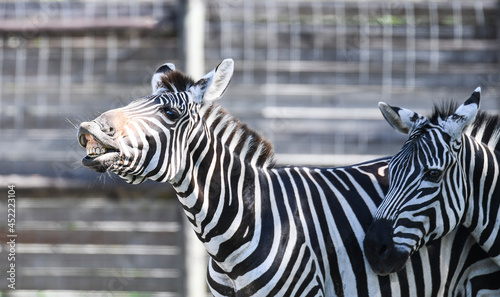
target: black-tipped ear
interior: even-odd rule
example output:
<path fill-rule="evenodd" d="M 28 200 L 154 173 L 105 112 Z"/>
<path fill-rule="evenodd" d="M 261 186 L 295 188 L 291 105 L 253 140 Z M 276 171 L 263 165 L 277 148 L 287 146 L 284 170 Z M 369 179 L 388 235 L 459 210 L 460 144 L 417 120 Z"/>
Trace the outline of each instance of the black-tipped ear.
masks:
<path fill-rule="evenodd" d="M 450 115 L 442 125 L 445 132 L 446 132 L 455 139 L 460 139 L 463 132 L 467 126 L 474 122 L 478 112 L 480 100 L 480 95 L 481 89 L 479 86 L 464 103 L 458 107 L 454 114 Z"/>
<path fill-rule="evenodd" d="M 475 104 L 479 106 L 480 102 L 481 87 L 477 87 L 471 95 L 469 99 L 467 99 L 464 103 L 464 105 Z"/>
<path fill-rule="evenodd" d="M 175 65 L 171 63 L 166 63 L 158 67 L 158 68 L 153 76 L 151 80 L 152 92 L 152 94 L 156 94 L 160 92 L 161 92 L 162 89 L 166 88 L 162 81 L 162 77 L 167 73 L 171 72 L 175 70 Z"/>

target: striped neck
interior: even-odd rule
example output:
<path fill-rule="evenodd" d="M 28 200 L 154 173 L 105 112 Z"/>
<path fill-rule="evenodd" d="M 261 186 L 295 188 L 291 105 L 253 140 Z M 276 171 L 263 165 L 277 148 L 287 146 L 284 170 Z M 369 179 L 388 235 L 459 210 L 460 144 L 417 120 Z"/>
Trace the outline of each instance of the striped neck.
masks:
<path fill-rule="evenodd" d="M 469 230 L 473 236 L 480 245 L 499 266 L 500 264 L 500 189 L 499 185 L 500 171 L 500 116 L 483 112 L 479 112 L 474 123 L 465 132 L 466 136 L 463 137 L 462 154 L 462 160 L 470 183 L 472 199 L 469 199 L 466 213 L 464 219 L 464 224 Z"/>
<path fill-rule="evenodd" d="M 466 175 L 466 180 L 469 181 L 470 193 L 463 220 L 463 224 L 471 233 L 478 243 L 499 266 L 500 264 L 500 242 L 499 238 L 500 234 L 500 151 L 494 149 L 495 145 L 490 145 L 478 142 L 472 137 L 464 135 L 462 147 L 459 157 L 463 165 L 463 171 Z"/>
<path fill-rule="evenodd" d="M 180 201 L 191 224 L 198 237 L 205 245 L 208 252 L 215 260 L 224 261 L 229 257 L 236 256 L 232 252 L 251 242 L 255 229 L 255 207 L 259 203 L 261 174 L 262 170 L 272 165 L 272 147 L 256 133 L 242 124 L 216 104 L 203 106 L 200 112 L 200 120 L 190 132 L 185 161 L 183 168 L 178 174 L 177 180 L 172 183 Z"/>

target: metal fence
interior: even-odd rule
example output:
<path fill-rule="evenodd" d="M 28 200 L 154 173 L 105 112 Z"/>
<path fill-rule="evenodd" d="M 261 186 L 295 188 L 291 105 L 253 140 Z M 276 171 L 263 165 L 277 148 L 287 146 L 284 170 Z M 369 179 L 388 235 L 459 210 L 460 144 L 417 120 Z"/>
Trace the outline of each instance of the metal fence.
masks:
<path fill-rule="evenodd" d="M 179 231 L 182 222 L 168 201 L 150 201 L 151 208 L 139 201 L 99 199 L 84 203 L 75 198 L 59 200 L 48 199 L 59 189 L 75 181 L 79 198 L 96 196 L 95 189 L 107 191 L 114 187 L 124 187 L 120 181 L 99 177 L 79 164 L 84 151 L 76 142 L 76 126 L 106 110 L 123 105 L 150 92 L 149 78 L 157 66 L 167 61 L 183 69 L 179 2 L 175 0 L 113 1 L 0 1 L 0 179 L 6 185 L 16 173 L 19 188 L 39 187 L 35 182 L 41 179 L 45 198 L 30 199 L 25 194 L 19 212 L 24 248 L 20 247 L 22 291 L 5 291 L 9 296 L 38 294 L 38 289 L 50 296 L 109 296 L 125 296 L 129 290 L 140 296 L 183 296 L 183 261 L 167 259 L 182 257 L 183 238 Z M 382 101 L 427 112 L 433 102 L 464 99 L 479 85 L 483 87 L 482 109 L 497 111 L 499 101 L 499 70 L 498 3 L 494 1 L 291 1 L 206 1 L 205 42 L 205 68 L 207 72 L 228 56 L 235 60 L 235 76 L 220 104 L 273 142 L 279 164 L 343 165 L 394 153 L 404 140 L 383 121 L 376 104 Z M 0 257 L 0 269 L 5 269 L 7 248 L 4 244 Z M 6 234 L 6 226 L 0 225 L 0 234 Z M 127 193 L 138 188 L 126 186 Z M 156 208 L 165 213 L 161 219 Z"/>
<path fill-rule="evenodd" d="M 157 64 L 165 59 L 178 61 L 178 40 L 176 32 L 177 1 L 131 1 L 126 3 L 119 1 L 79 1 L 18 1 L 0 3 L 0 114 L 0 130 L 4 140 L 1 145 L 2 153 L 0 160 L 2 167 L 0 174 L 41 174 L 45 176 L 80 177 L 80 167 L 76 168 L 81 152 L 74 141 L 75 127 L 79 122 L 89 119 L 111 107 L 125 104 L 135 97 L 141 96 L 147 92 L 145 84 Z"/>
<path fill-rule="evenodd" d="M 482 85 L 485 92 L 484 108 L 496 109 L 498 80 L 497 2 L 473 1 L 451 1 L 385 2 L 363 1 L 330 2 L 320 1 L 248 1 L 233 3 L 228 2 L 210 4 L 207 31 L 207 60 L 209 64 L 228 56 L 236 58 L 237 75 L 225 102 L 232 106 L 235 99 L 234 110 L 273 141 L 282 163 L 301 162 L 325 165 L 350 163 L 378 155 L 389 155 L 397 150 L 402 140 L 383 122 L 375 104 L 382 100 L 412 108 L 428 110 L 433 101 L 449 99 L 463 100 L 478 85 Z"/>
<path fill-rule="evenodd" d="M 221 104 L 274 142 L 280 164 L 291 160 L 322 165 L 335 165 L 393 153 L 401 141 L 382 121 L 375 103 L 382 100 L 419 109 L 427 109 L 433 101 L 464 98 L 478 85 L 483 86 L 485 97 L 483 108 L 497 109 L 498 72 L 497 3 L 493 1 L 437 1 L 399 2 L 349 1 L 207 1 L 205 51 L 207 72 L 224 58 L 232 57 L 236 64 L 235 78 Z M 74 141 L 75 125 L 107 109 L 125 104 L 134 98 L 147 94 L 150 75 L 158 64 L 168 61 L 180 64 L 179 18 L 177 1 L 121 1 L 0 2 L 0 130 L 3 135 L 0 174 L 19 173 L 76 178 L 87 176 L 78 164 L 82 151 Z"/>

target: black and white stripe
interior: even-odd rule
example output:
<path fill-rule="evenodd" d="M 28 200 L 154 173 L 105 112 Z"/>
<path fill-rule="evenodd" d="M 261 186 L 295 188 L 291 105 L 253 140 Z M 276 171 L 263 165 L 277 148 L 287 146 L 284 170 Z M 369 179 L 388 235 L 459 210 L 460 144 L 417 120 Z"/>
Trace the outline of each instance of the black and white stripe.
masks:
<path fill-rule="evenodd" d="M 403 147 L 389 162 L 390 188 L 383 202 L 378 209 L 365 241 L 366 255 L 374 269 L 380 273 L 391 272 L 390 266 L 384 263 L 403 263 L 412 254 L 428 242 L 446 235 L 461 225 L 466 228 L 494 262 L 500 265 L 500 192 L 499 181 L 500 165 L 499 160 L 500 118 L 496 115 L 477 114 L 480 97 L 479 87 L 466 102 L 457 108 L 437 109 L 430 120 L 410 111 L 382 104 L 381 109 L 389 123 L 399 131 L 410 135 Z"/>
<path fill-rule="evenodd" d="M 169 74 L 153 85 L 166 91 L 153 90 L 154 95 L 138 100 L 123 108 L 108 112 L 121 120 L 105 120 L 95 119 L 102 126 L 104 122 L 120 122 L 120 126 L 114 128 L 121 157 L 106 168 L 132 183 L 138 183 L 148 179 L 172 183 L 185 213 L 198 237 L 204 244 L 210 256 L 208 282 L 214 296 L 459 296 L 474 295 L 482 289 L 499 289 L 500 283 L 490 280 L 500 276 L 500 270 L 478 247 L 462 228 L 448 237 L 422 249 L 412 257 L 405 270 L 386 276 L 378 276 L 370 268 L 363 255 L 362 241 L 376 209 L 387 190 L 387 158 L 352 166 L 336 168 L 274 167 L 272 145 L 238 121 L 212 100 L 221 96 L 232 75 L 232 60 L 226 60 L 219 66 L 196 83 L 190 81 L 182 93 L 180 87 L 170 89 Z M 92 125 L 86 123 L 80 135 L 92 134 Z"/>

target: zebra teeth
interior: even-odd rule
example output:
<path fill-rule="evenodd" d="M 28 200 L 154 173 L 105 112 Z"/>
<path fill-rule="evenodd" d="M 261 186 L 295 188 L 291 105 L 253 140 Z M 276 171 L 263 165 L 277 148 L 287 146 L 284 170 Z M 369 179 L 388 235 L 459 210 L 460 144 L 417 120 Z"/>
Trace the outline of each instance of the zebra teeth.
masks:
<path fill-rule="evenodd" d="M 96 148 L 87 148 L 87 155 L 92 158 L 98 157 L 99 156 L 107 152 L 106 148 L 102 147 L 103 148 L 98 148 L 98 147 Z"/>
<path fill-rule="evenodd" d="M 95 140 L 95 138 L 91 135 L 86 133 L 85 138 L 87 142 L 86 144 L 86 148 L 87 156 L 91 158 L 95 158 L 106 153 L 108 151 L 107 150 L 102 144 Z"/>

